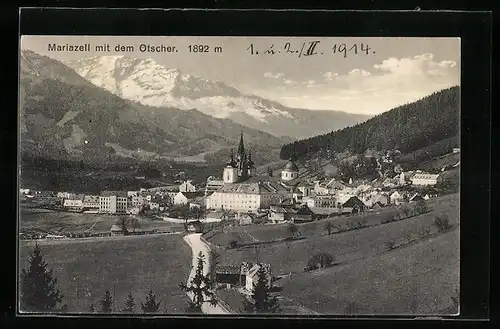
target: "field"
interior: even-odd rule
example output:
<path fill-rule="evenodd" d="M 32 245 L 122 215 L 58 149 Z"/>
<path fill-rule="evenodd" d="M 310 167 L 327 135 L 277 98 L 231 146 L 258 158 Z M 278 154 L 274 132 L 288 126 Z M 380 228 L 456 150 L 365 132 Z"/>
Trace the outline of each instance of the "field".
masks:
<path fill-rule="evenodd" d="M 295 241 L 258 245 L 258 247 L 233 249 L 227 250 L 223 236 L 240 239 L 240 243 L 250 243 L 253 238 L 262 242 L 285 237 L 284 225 L 272 226 L 238 227 L 231 230 L 225 228 L 225 234 L 207 234 L 208 241 L 220 243 L 223 247 L 216 248 L 220 255 L 220 264 L 238 264 L 242 261 L 259 261 L 272 264 L 273 275 L 290 275 L 276 283 L 283 287 L 282 296 L 286 299 L 296 302 L 296 308 L 303 308 L 326 314 L 341 314 L 349 312 L 388 314 L 400 313 L 439 313 L 452 306 L 451 296 L 455 298 L 459 280 L 459 198 L 457 194 L 428 200 L 430 212 L 391 223 L 381 224 L 381 218 L 395 209 L 388 208 L 375 213 L 347 218 L 330 219 L 338 225 L 340 221 L 365 221 L 369 227 L 328 235 L 323 228 L 325 220 L 298 225 L 304 239 Z M 304 268 L 310 257 L 319 252 L 327 252 L 335 256 L 335 265 L 331 268 L 305 273 Z M 453 224 L 452 230 L 441 234 L 433 224 L 434 217 L 446 213 Z M 396 248 L 389 251 L 387 245 L 391 240 Z M 298 312 L 292 307 L 288 307 L 289 312 Z M 430 235 L 422 234 L 426 229 Z"/>
<path fill-rule="evenodd" d="M 90 241 L 77 240 L 57 241 L 43 241 L 39 242 L 45 260 L 58 280 L 58 285 L 68 306 L 68 312 L 88 312 L 88 307 L 91 302 L 99 310 L 99 301 L 107 289 L 115 297 L 117 310 L 124 307 L 126 296 L 130 291 L 136 300 L 136 312 L 140 312 L 140 302 L 144 302 L 146 296 L 151 288 L 161 302 L 160 313 L 183 313 L 187 303 L 187 296 L 179 289 L 178 284 L 186 280 L 190 271 L 191 261 L 191 248 L 182 240 L 182 234 L 177 235 L 133 236 L 94 239 Z M 32 242 L 20 241 L 20 267 L 24 269 L 31 250 Z"/>
<path fill-rule="evenodd" d="M 20 231 L 36 231 L 56 233 L 80 233 L 85 231 L 97 233 L 98 232 L 109 232 L 112 225 L 116 223 L 118 216 L 114 215 L 98 214 L 88 214 L 78 213 L 60 212 L 42 209 L 29 209 L 21 208 L 20 221 Z M 178 231 L 181 226 L 159 220 L 158 221 L 145 218 L 139 218 L 139 225 L 141 229 L 166 229 L 170 228 L 174 231 Z"/>

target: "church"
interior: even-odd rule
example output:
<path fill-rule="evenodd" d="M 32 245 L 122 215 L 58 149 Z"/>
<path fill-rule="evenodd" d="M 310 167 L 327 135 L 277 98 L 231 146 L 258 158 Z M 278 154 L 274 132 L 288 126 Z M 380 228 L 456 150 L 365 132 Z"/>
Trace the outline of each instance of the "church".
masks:
<path fill-rule="evenodd" d="M 299 170 L 295 163 L 291 160 L 286 164 L 281 173 L 281 177 L 258 176 L 255 165 L 251 157 L 251 153 L 245 151 L 243 133 L 241 135 L 238 150 L 235 157 L 232 150 L 229 161 L 223 170 L 223 185 L 207 198 L 207 209 L 219 210 L 220 209 L 249 212 L 258 210 L 264 208 L 268 208 L 271 204 L 279 202 L 284 199 L 292 198 L 294 186 L 297 182 L 299 174 Z"/>

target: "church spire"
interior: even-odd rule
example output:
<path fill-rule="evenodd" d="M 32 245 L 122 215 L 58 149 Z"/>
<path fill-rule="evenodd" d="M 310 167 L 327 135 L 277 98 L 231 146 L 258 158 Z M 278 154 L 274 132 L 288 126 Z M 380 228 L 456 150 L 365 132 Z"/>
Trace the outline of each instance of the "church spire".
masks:
<path fill-rule="evenodd" d="M 243 129 L 241 132 L 239 145 L 238 149 L 237 156 L 238 157 L 242 160 L 245 153 L 243 137 Z"/>

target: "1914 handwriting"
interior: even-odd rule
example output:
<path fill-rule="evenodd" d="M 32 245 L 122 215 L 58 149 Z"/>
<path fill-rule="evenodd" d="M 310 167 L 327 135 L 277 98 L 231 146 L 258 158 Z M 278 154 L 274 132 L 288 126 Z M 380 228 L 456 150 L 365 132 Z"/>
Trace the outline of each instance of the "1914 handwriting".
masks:
<path fill-rule="evenodd" d="M 361 43 L 349 44 L 334 44 L 329 47 L 320 44 L 320 41 L 315 40 L 313 41 L 304 42 L 295 45 L 290 42 L 280 45 L 271 44 L 269 47 L 257 47 L 252 43 L 246 49 L 250 55 L 277 55 L 281 54 L 302 57 L 340 54 L 345 58 L 349 55 L 366 55 L 375 54 L 374 50 L 370 48 L 368 44 Z"/>

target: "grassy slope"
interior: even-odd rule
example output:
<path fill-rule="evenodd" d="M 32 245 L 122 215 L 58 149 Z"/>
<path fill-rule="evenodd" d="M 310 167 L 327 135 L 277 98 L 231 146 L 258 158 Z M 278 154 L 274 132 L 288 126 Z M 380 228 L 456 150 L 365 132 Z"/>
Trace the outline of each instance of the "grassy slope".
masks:
<path fill-rule="evenodd" d="M 221 255 L 221 264 L 237 264 L 242 260 L 252 261 L 257 260 L 272 264 L 274 275 L 292 273 L 291 279 L 283 282 L 284 296 L 298 302 L 306 307 L 322 313 L 342 313 L 346 303 L 353 301 L 381 299 L 385 303 L 361 303 L 360 309 L 364 312 L 381 312 L 385 313 L 402 312 L 410 301 L 405 291 L 400 291 L 402 286 L 407 287 L 408 275 L 418 274 L 434 267 L 433 274 L 424 275 L 410 282 L 419 284 L 419 288 L 426 297 L 422 297 L 422 302 L 433 296 L 438 299 L 444 297 L 443 305 L 423 304 L 418 310 L 422 312 L 438 311 L 449 306 L 450 288 L 449 283 L 456 287 L 458 283 L 459 243 L 458 230 L 442 235 L 438 235 L 432 223 L 436 215 L 446 213 L 455 226 L 459 227 L 459 195 L 450 195 L 427 201 L 432 212 L 393 223 L 378 225 L 386 210 L 379 215 L 368 215 L 349 218 L 337 218 L 332 221 L 340 221 L 366 219 L 368 224 L 377 226 L 337 234 L 325 235 L 323 221 L 299 225 L 301 232 L 308 239 L 292 242 L 263 246 L 257 249 L 225 250 L 218 248 Z M 249 234 L 261 241 L 284 237 L 285 226 L 265 226 L 249 228 L 238 227 L 227 233 L 217 235 L 211 240 L 226 240 L 227 236 L 239 238 L 241 242 L 250 242 Z M 333 268 L 315 273 L 303 273 L 303 269 L 310 256 L 318 251 L 325 251 L 333 254 L 340 265 Z M 413 243 L 402 248 L 387 253 L 385 243 L 393 239 L 397 245 L 413 239 Z M 337 276 L 354 278 L 341 284 L 345 289 L 332 284 L 332 280 L 336 280 Z M 425 228 L 430 228 L 432 236 L 421 239 L 418 233 Z M 313 304 L 327 297 L 318 295 L 323 289 L 330 297 L 326 303 Z M 434 258 L 438 261 L 430 265 L 425 262 Z M 369 275 L 362 275 L 366 269 L 370 269 Z M 438 292 L 432 290 L 440 287 Z"/>
<path fill-rule="evenodd" d="M 87 312 L 88 304 L 93 303 L 99 310 L 99 302 L 107 288 L 113 295 L 113 282 L 115 282 L 115 289 L 117 308 L 123 308 L 127 293 L 132 292 L 136 302 L 136 312 L 140 312 L 140 303 L 144 301 L 151 288 L 161 302 L 160 311 L 168 313 L 184 313 L 184 309 L 187 304 L 187 297 L 178 287 L 179 283 L 186 280 L 191 266 L 191 251 L 189 247 L 182 239 L 181 235 L 170 236 L 142 236 L 107 239 L 92 242 L 74 241 L 57 241 L 41 242 L 40 246 L 49 268 L 53 268 L 60 289 L 68 306 L 68 312 Z M 21 242 L 20 251 L 20 268 L 26 267 L 26 260 L 31 249 L 29 242 Z M 84 296 L 79 303 L 76 293 L 78 277 L 80 293 Z M 165 299 L 167 303 L 165 308 Z"/>

